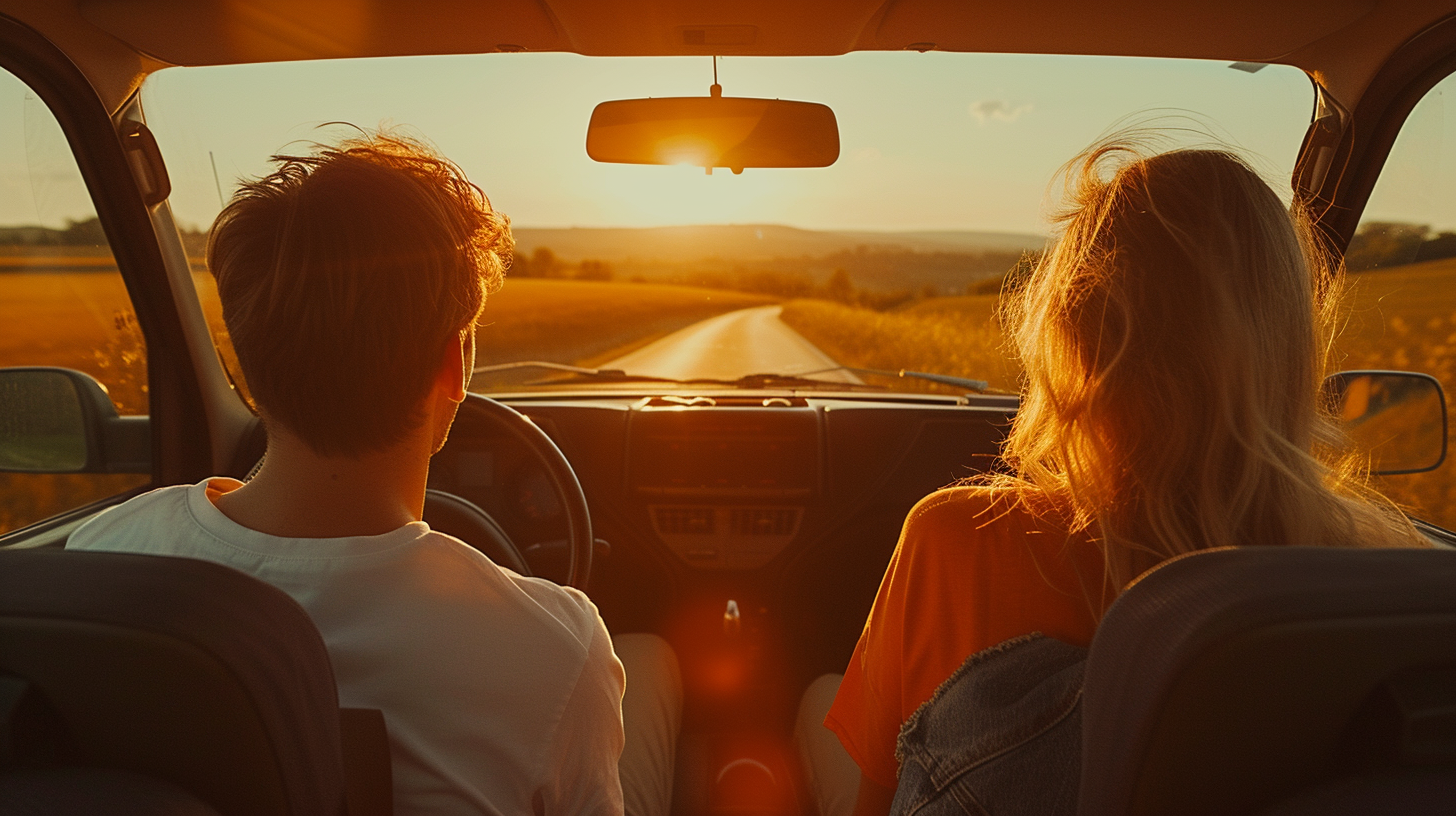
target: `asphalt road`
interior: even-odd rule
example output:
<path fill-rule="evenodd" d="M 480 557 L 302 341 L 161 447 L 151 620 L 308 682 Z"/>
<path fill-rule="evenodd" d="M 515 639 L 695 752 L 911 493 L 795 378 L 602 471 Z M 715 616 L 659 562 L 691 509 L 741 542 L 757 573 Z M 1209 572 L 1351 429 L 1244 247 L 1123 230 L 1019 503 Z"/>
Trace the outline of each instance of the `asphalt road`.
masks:
<path fill-rule="evenodd" d="M 698 378 L 735 379 L 745 375 L 767 373 L 794 375 L 833 367 L 838 364 L 780 319 L 781 306 L 774 305 L 732 311 L 688 326 L 626 355 L 602 364 L 601 368 L 620 369 L 629 373 L 685 379 Z M 861 383 L 851 372 L 840 371 L 814 375 L 815 379 L 838 382 Z"/>

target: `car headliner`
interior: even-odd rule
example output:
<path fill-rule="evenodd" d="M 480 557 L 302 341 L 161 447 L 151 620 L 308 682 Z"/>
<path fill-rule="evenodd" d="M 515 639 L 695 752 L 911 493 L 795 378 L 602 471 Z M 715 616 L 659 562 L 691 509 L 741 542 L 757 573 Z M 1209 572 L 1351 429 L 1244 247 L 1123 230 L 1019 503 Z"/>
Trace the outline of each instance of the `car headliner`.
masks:
<path fill-rule="evenodd" d="M 223 64 L 303 59 L 517 51 L 565 51 L 591 55 L 833 55 L 855 50 L 943 50 L 1183 57 L 1290 63 L 1311 73 L 1341 102 L 1352 107 L 1380 65 L 1399 46 L 1456 10 L 1456 0 L 1229 0 L 1189 3 L 1160 0 L 1024 0 L 993 2 L 954 0 L 555 0 L 0 0 L 0 12 L 28 24 L 56 43 L 85 73 L 110 111 L 117 111 L 150 72 L 169 65 Z"/>

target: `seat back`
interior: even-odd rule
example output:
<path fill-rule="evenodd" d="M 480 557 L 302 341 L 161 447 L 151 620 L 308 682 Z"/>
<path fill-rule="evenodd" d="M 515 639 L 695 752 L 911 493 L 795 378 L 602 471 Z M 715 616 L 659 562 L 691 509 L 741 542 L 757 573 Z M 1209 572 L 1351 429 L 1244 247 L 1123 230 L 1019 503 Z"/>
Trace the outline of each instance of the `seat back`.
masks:
<path fill-rule="evenodd" d="M 8 689 L 11 767 L 68 765 L 110 768 L 174 784 L 226 816 L 336 816 L 346 809 L 337 694 L 324 643 L 304 610 L 282 591 L 227 567 L 197 560 L 96 552 L 22 551 L 0 553 L 0 693 Z"/>
<path fill-rule="evenodd" d="M 1403 800 L 1402 812 L 1415 814 L 1428 804 L 1450 809 L 1456 793 L 1456 634 L 1456 551 L 1249 547 L 1200 553 L 1170 561 L 1127 590 L 1106 614 L 1089 652 L 1083 699 L 1083 759 L 1079 798 L 1081 816 L 1140 814 L 1234 814 L 1258 812 L 1322 787 L 1362 784 L 1359 779 L 1379 779 L 1381 813 Z"/>

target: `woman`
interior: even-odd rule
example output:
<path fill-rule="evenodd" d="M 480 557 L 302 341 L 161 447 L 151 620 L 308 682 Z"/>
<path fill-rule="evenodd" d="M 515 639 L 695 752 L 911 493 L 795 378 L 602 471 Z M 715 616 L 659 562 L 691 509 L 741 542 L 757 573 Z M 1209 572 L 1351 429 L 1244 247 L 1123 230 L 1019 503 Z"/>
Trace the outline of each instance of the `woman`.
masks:
<path fill-rule="evenodd" d="M 1337 432 L 1320 411 L 1318 391 L 1329 343 L 1335 281 L 1300 213 L 1290 214 L 1273 191 L 1240 159 L 1224 150 L 1188 149 L 1147 156 L 1126 139 L 1097 145 L 1067 165 L 1070 206 L 1060 218 L 1063 236 L 1008 302 L 1003 316 L 1027 375 L 1026 392 L 1003 452 L 1009 473 L 930 495 L 911 511 L 860 641 L 824 720 L 862 773 L 855 814 L 887 813 L 897 780 L 896 741 L 903 724 L 969 656 L 1033 631 L 1082 648 L 1089 644 L 1102 614 L 1132 577 L 1170 557 L 1194 550 L 1243 544 L 1420 546 L 1424 543 L 1403 515 L 1362 483 L 1355 468 L 1333 461 Z M 846 810 L 851 796 L 828 778 L 853 779 L 853 769 L 817 749 L 805 724 L 837 685 L 823 678 L 807 693 L 799 727 L 821 811 Z"/>

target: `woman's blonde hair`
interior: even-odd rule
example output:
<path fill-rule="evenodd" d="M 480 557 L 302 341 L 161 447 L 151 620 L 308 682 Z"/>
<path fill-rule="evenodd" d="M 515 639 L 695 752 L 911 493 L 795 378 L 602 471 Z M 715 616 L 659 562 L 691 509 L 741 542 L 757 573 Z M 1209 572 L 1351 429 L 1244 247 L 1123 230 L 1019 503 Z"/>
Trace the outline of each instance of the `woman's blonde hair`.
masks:
<path fill-rule="evenodd" d="M 1328 545 L 1410 545 L 1420 543 L 1413 527 L 1395 507 L 1367 487 L 1358 469 L 1337 455 L 1339 436 L 1319 397 L 1337 292 L 1336 277 L 1297 206 L 1293 213 L 1243 160 L 1223 149 L 1184 149 L 1152 155 L 1123 138 L 1095 145 L 1065 168 L 1070 207 L 1057 219 L 1064 232 L 1002 312 L 1029 380 L 1004 452 L 1014 475 L 998 478 L 1030 501 L 1051 502 L 1077 531 L 1085 529 L 1103 550 L 1112 594 L 1138 573 L 1169 557 L 1198 549 L 1245 544 Z"/>

